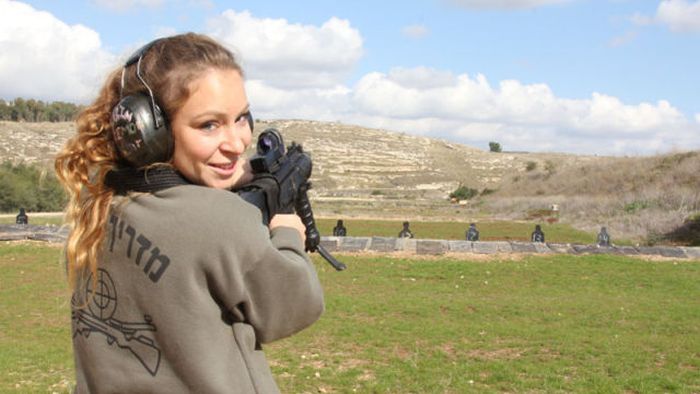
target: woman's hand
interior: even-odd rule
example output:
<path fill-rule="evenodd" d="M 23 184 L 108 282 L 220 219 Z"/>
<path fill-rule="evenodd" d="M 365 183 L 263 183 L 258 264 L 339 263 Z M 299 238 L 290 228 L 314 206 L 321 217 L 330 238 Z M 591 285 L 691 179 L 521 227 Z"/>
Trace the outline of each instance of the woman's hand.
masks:
<path fill-rule="evenodd" d="M 305 243 L 306 238 L 305 231 L 306 229 L 301 220 L 296 214 L 276 214 L 270 221 L 269 227 L 271 230 L 278 227 L 290 227 L 296 229 L 299 233 L 302 239 L 302 243 Z"/>

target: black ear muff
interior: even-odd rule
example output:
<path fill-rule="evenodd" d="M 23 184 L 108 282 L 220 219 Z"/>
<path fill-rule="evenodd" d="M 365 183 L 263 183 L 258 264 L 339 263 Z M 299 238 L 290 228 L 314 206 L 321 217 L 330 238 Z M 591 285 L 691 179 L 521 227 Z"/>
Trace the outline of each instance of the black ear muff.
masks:
<path fill-rule="evenodd" d="M 169 160 L 173 150 L 173 139 L 166 120 L 158 106 L 151 103 L 151 98 L 143 94 L 125 96 L 113 109 L 111 117 L 111 122 L 113 137 L 117 148 L 121 156 L 133 166 L 138 168 L 158 162 L 165 162 Z"/>
<path fill-rule="evenodd" d="M 111 124 L 113 136 L 117 149 L 122 157 L 133 166 L 137 168 L 146 166 L 155 163 L 168 161 L 172 155 L 174 144 L 167 120 L 163 112 L 157 104 L 151 88 L 142 77 L 140 71 L 141 60 L 147 52 L 160 39 L 148 43 L 133 54 L 127 61 L 122 71 L 121 90 L 124 90 L 124 80 L 126 68 L 136 63 L 136 74 L 140 82 L 146 89 L 148 94 L 141 93 L 129 95 L 121 98 L 117 105 L 113 108 L 111 116 Z"/>

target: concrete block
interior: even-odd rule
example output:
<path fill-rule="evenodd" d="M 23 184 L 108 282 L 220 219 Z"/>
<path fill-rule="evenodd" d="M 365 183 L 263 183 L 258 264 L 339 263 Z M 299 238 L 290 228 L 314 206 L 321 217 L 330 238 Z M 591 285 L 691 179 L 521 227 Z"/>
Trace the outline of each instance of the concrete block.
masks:
<path fill-rule="evenodd" d="M 700 247 L 680 247 L 685 253 L 689 258 L 696 259 L 700 259 Z"/>
<path fill-rule="evenodd" d="M 396 250 L 397 238 L 393 237 L 372 237 L 370 243 L 368 247 L 369 250 L 381 252 L 393 252 Z"/>
<path fill-rule="evenodd" d="M 491 243 L 495 244 L 496 248 L 499 253 L 510 253 L 513 251 L 510 242 L 502 241 L 492 241 Z"/>
<path fill-rule="evenodd" d="M 614 252 L 615 253 L 621 255 L 639 255 L 639 254 L 638 250 L 634 247 L 630 246 L 613 246 L 612 248 Z"/>
<path fill-rule="evenodd" d="M 573 245 L 574 251 L 579 254 L 618 254 L 616 249 L 612 247 L 608 246 L 588 245 Z"/>
<path fill-rule="evenodd" d="M 571 246 L 575 254 L 600 254 L 601 252 L 597 246 L 598 245 L 585 245 L 575 244 Z"/>
<path fill-rule="evenodd" d="M 338 251 L 356 252 L 365 251 L 370 241 L 370 237 L 339 237 Z"/>
<path fill-rule="evenodd" d="M 544 243 L 533 243 L 536 253 L 553 253 L 548 244 Z"/>
<path fill-rule="evenodd" d="M 575 253 L 575 252 L 571 244 L 563 244 L 549 243 L 547 245 L 551 252 L 558 253 L 567 254 L 571 254 Z"/>
<path fill-rule="evenodd" d="M 443 254 L 448 250 L 448 246 L 447 241 L 441 240 L 430 240 L 420 239 L 416 241 L 416 254 L 430 254 L 434 255 Z"/>
<path fill-rule="evenodd" d="M 32 234 L 27 238 L 31 240 L 43 241 L 53 243 L 62 243 L 66 241 L 66 237 L 58 233 L 49 233 L 46 232 L 42 233 L 38 233 Z"/>
<path fill-rule="evenodd" d="M 532 253 L 536 252 L 535 244 L 533 243 L 515 242 L 510 242 L 510 245 L 513 253 Z"/>
<path fill-rule="evenodd" d="M 472 242 L 472 248 L 474 253 L 483 254 L 494 254 L 499 252 L 499 248 L 497 242 Z"/>
<path fill-rule="evenodd" d="M 658 255 L 666 257 L 679 258 L 686 258 L 688 257 L 682 249 L 674 247 L 660 246 L 640 246 L 636 248 L 640 254 L 647 255 Z"/>
<path fill-rule="evenodd" d="M 10 241 L 23 240 L 27 239 L 30 235 L 30 233 L 16 233 L 0 232 L 0 241 Z"/>
<path fill-rule="evenodd" d="M 458 253 L 473 253 L 472 244 L 473 242 L 469 241 L 453 240 L 448 240 L 448 251 Z"/>
<path fill-rule="evenodd" d="M 26 239 L 31 235 L 33 231 L 36 226 L 25 225 L 5 224 L 0 224 L 0 240 L 5 241 L 21 240 Z"/>
<path fill-rule="evenodd" d="M 339 242 L 338 237 L 332 236 L 322 236 L 320 241 L 320 245 L 330 252 L 333 252 L 338 250 L 338 246 Z"/>
<path fill-rule="evenodd" d="M 396 238 L 395 250 L 404 252 L 409 253 L 415 254 L 417 249 L 417 240 L 410 238 Z"/>

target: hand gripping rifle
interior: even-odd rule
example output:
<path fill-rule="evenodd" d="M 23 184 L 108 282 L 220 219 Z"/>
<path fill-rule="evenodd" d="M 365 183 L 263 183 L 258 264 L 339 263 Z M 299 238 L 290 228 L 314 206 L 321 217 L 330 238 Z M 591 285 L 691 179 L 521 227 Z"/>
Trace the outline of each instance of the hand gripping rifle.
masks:
<path fill-rule="evenodd" d="M 271 128 L 261 132 L 257 142 L 257 153 L 250 160 L 254 176 L 253 180 L 235 191 L 246 201 L 261 209 L 264 224 L 268 225 L 271 218 L 278 213 L 296 213 L 301 219 L 305 227 L 306 240 L 305 245 L 306 251 L 312 252 L 316 251 L 338 271 L 344 270 L 346 266 L 334 258 L 320 243 L 320 235 L 316 226 L 307 192 L 311 186 L 309 180 L 312 168 L 312 162 L 310 156 L 302 150 L 302 146 L 294 143 L 285 149 L 283 139 L 278 130 Z"/>

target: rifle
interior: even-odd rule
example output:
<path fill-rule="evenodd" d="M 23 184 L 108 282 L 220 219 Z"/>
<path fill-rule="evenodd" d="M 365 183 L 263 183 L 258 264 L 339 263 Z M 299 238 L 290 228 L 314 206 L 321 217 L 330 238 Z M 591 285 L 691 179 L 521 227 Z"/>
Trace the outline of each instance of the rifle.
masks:
<path fill-rule="evenodd" d="M 302 150 L 302 146 L 293 142 L 289 147 L 285 148 L 283 139 L 279 131 L 273 128 L 269 128 L 262 132 L 258 138 L 256 149 L 256 153 L 250 160 L 254 176 L 253 180 L 235 191 L 246 201 L 261 209 L 264 224 L 268 225 L 271 218 L 278 213 L 296 213 L 301 219 L 305 227 L 306 240 L 305 245 L 306 251 L 317 252 L 338 271 L 344 270 L 347 266 L 333 257 L 320 243 L 320 235 L 316 226 L 307 192 L 311 187 L 309 180 L 312 169 L 312 162 L 310 156 Z"/>
<path fill-rule="evenodd" d="M 124 323 L 118 320 L 110 318 L 106 319 L 101 319 L 84 310 L 76 310 L 72 312 L 72 319 L 76 320 L 76 330 L 73 336 L 82 335 L 87 338 L 93 332 L 102 333 L 106 338 L 107 342 L 110 346 L 116 344 L 120 348 L 129 350 L 154 377 L 159 367 L 161 356 L 160 350 L 155 344 L 154 340 L 141 333 L 156 330 L 155 326 L 147 318 L 145 323 Z"/>

